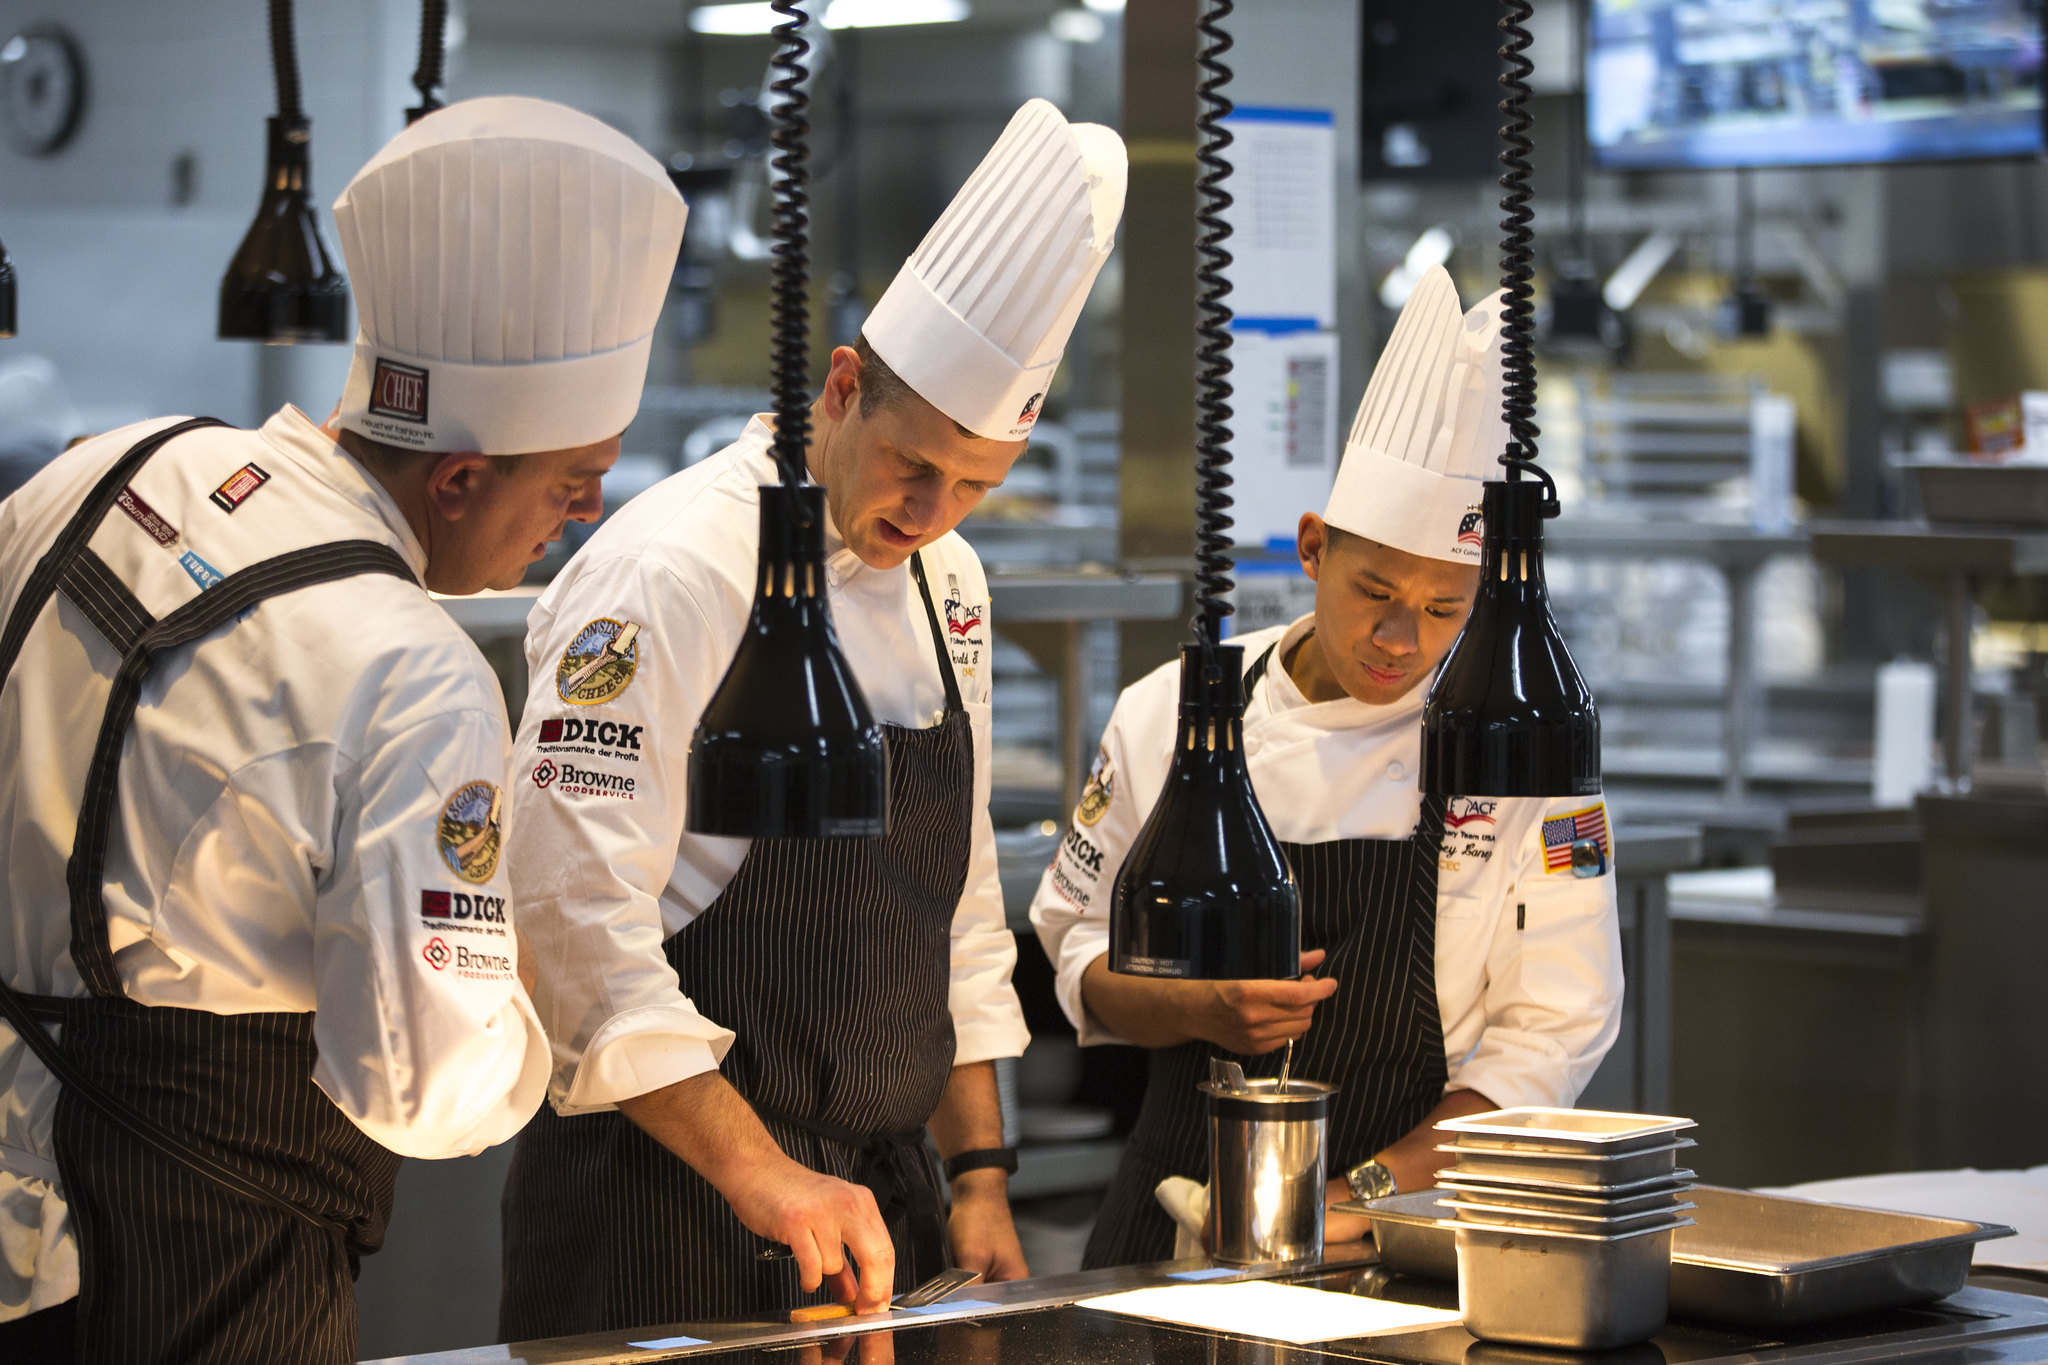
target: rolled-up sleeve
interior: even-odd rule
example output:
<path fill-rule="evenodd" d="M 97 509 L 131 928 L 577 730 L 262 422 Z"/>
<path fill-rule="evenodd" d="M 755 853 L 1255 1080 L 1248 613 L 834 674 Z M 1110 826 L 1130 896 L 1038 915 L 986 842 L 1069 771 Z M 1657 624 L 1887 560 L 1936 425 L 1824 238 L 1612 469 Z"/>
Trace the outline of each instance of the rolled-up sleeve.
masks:
<path fill-rule="evenodd" d="M 1476 1046 L 1465 1058 L 1452 1060 L 1449 1088 L 1476 1090 L 1498 1106 L 1571 1106 L 1618 1036 L 1623 985 L 1611 843 L 1607 869 L 1597 877 L 1575 877 L 1569 867 L 1546 871 L 1542 831 L 1543 819 L 1586 810 L 1588 799 L 1514 800 L 1500 836 L 1504 852 L 1513 851 L 1514 874 L 1487 954 L 1484 1027 Z"/>
<path fill-rule="evenodd" d="M 1012 979 L 1017 954 L 1015 938 L 1008 928 L 1000 883 L 997 849 L 989 806 L 992 788 L 991 669 L 980 666 L 972 677 L 959 677 L 972 724 L 974 773 L 970 862 L 962 898 L 951 925 L 949 1009 L 956 1036 L 956 1066 L 1021 1055 L 1030 1039 Z M 969 555 L 959 564 L 976 596 L 986 601 L 987 590 L 978 565 Z"/>
<path fill-rule="evenodd" d="M 508 744 L 502 711 L 478 709 L 443 713 L 384 736 L 372 733 L 339 811 L 336 848 L 350 851 L 316 892 L 314 936 L 316 1083 L 363 1132 L 399 1155 L 431 1159 L 471 1154 L 508 1139 L 529 1120 L 545 1093 L 547 1041 L 517 976 L 515 913 L 501 865 L 504 838 L 502 784 Z M 229 785 L 259 787 L 276 776 L 251 769 Z"/>
<path fill-rule="evenodd" d="M 554 1052 L 549 1096 L 563 1115 L 596 1111 L 716 1068 L 732 1042 L 733 1033 L 696 1011 L 662 951 L 667 936 L 660 897 L 674 869 L 684 824 L 688 741 L 734 644 L 668 568 L 649 560 L 621 558 L 587 565 L 537 606 L 529 622 L 527 654 L 532 682 L 514 750 L 512 882 L 539 974 L 535 1000 Z M 636 626 L 629 676 L 616 669 L 598 686 L 561 691 L 562 660 L 591 642 L 594 624 L 599 635 Z"/>
<path fill-rule="evenodd" d="M 1056 993 L 1083 1046 L 1126 1043 L 1086 1010 L 1082 980 L 1090 964 L 1110 951 L 1110 897 L 1121 867 L 1157 795 L 1159 781 L 1155 776 L 1142 802 L 1132 788 L 1145 784 L 1130 773 L 1130 731 L 1142 726 L 1155 689 L 1149 679 L 1127 690 L 1119 699 L 1103 737 L 1079 806 L 1072 814 L 1060 846 L 1042 877 L 1030 910 L 1030 919 L 1056 974 Z"/>

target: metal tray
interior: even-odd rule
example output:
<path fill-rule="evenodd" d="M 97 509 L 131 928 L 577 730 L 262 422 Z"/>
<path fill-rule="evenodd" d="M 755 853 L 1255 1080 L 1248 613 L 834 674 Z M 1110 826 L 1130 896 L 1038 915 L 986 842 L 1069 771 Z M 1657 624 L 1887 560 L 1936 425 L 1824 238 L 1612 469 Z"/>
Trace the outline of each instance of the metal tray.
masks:
<path fill-rule="evenodd" d="M 1600 1217 L 1625 1217 L 1671 1209 L 1693 1186 L 1687 1181 L 1675 1179 L 1644 1193 L 1619 1198 L 1526 1190 L 1483 1181 L 1467 1181 L 1440 1171 L 1437 1187 L 1457 1197 L 1533 1213 L 1579 1214 Z"/>
<path fill-rule="evenodd" d="M 1697 1207 L 1692 1202 L 1675 1203 L 1667 1207 L 1629 1215 L 1605 1216 L 1570 1213 L 1542 1212 L 1458 1199 L 1445 1200 L 1443 1206 L 1454 1210 L 1461 1223 L 1529 1231 L 1574 1232 L 1598 1235 L 1628 1234 L 1676 1224 L 1676 1215 Z"/>
<path fill-rule="evenodd" d="M 1612 1156 L 1513 1152 L 1501 1149 L 1480 1150 L 1458 1143 L 1438 1145 L 1437 1150 L 1455 1156 L 1454 1175 L 1461 1178 L 1543 1180 L 1604 1188 L 1609 1188 L 1643 1180 L 1669 1178 L 1677 1168 L 1678 1152 L 1697 1145 L 1692 1139 L 1679 1138 L 1651 1147 Z"/>
<path fill-rule="evenodd" d="M 1710 1186 L 1693 1188 L 1693 1223 L 1673 1234 L 1670 1312 L 1674 1315 L 1772 1331 L 1939 1299 L 1959 1291 L 1966 1282 L 1974 1243 L 2014 1235 L 2011 1227 L 1844 1206 Z M 1443 1191 L 1430 1190 L 1335 1206 L 1372 1219 L 1381 1263 L 1394 1271 L 1438 1279 L 1454 1278 L 1456 1219 Z"/>
<path fill-rule="evenodd" d="M 1925 462 L 1908 464 L 1919 484 L 1923 508 L 1929 521 L 2031 525 L 2048 524 L 2048 465 L 2034 463 L 2001 465 Z"/>
<path fill-rule="evenodd" d="M 1447 1120 L 1435 1125 L 1439 1131 L 1456 1134 L 1453 1141 L 1465 1147 L 1563 1154 L 1612 1155 L 1662 1145 L 1678 1131 L 1696 1126 L 1693 1120 L 1678 1117 L 1531 1106 L 1525 1106 Z"/>
<path fill-rule="evenodd" d="M 1690 1194 L 1698 1206 L 1693 1227 L 1679 1230 L 1673 1244 L 1673 1311 L 1712 1320 L 1766 1328 L 1791 1327 L 1947 1297 L 1965 1287 L 1975 1243 L 2015 1235 L 2009 1226 L 1832 1204 L 1702 1185 Z"/>

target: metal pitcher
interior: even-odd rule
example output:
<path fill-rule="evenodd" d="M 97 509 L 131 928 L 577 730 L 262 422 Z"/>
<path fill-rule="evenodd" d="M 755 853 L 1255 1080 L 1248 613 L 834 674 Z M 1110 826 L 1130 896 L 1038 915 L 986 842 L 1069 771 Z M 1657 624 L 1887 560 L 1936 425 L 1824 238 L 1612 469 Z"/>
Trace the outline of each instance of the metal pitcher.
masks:
<path fill-rule="evenodd" d="M 1297 1079 L 1226 1080 L 1219 1077 L 1199 1086 L 1209 1099 L 1211 1198 L 1210 1253 L 1216 1260 L 1240 1264 L 1287 1262 L 1320 1257 L 1323 1249 L 1328 1105 L 1335 1086 Z"/>

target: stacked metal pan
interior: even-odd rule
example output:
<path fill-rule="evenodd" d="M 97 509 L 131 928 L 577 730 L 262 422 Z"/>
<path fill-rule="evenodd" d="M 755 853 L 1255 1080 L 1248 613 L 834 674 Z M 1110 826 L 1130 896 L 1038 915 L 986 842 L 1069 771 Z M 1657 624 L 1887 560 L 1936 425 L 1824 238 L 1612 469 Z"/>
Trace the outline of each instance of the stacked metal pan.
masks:
<path fill-rule="evenodd" d="M 1679 1165 L 1679 1153 L 1696 1144 L 1680 1135 L 1693 1121 L 1675 1117 L 1524 1107 L 1447 1121 L 1437 1126 L 1453 1140 L 1437 1148 L 1455 1158 L 1437 1177 L 1458 1217 L 1456 1240 L 1461 1305 L 1467 1329 L 1486 1339 L 1578 1350 L 1604 1349 L 1644 1340 L 1662 1327 L 1668 1308 L 1672 1232 L 1685 1224 L 1695 1173 Z"/>

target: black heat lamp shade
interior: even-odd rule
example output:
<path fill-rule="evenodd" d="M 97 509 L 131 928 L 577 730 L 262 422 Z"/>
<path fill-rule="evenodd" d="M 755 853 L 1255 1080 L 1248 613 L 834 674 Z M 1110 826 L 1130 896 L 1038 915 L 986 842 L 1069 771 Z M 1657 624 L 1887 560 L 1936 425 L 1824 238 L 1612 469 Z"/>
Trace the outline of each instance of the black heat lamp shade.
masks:
<path fill-rule="evenodd" d="M 833 630 L 827 604 L 824 562 L 824 489 L 816 485 L 761 487 L 760 548 L 756 599 L 735 657 L 694 731 L 688 763 L 686 826 L 692 833 L 755 838 L 827 838 L 883 835 L 888 827 L 888 765 L 885 741 L 853 677 Z"/>
<path fill-rule="evenodd" d="M 0 338 L 11 337 L 16 334 L 16 275 L 10 259 L 7 254 L 4 245 L 0 245 Z"/>
<path fill-rule="evenodd" d="M 256 217 L 221 282 L 217 332 L 221 339 L 281 343 L 349 341 L 349 290 L 320 233 L 316 213 L 309 201 L 310 122 L 304 118 L 273 117 L 268 120 L 268 148 L 265 186 Z"/>
<path fill-rule="evenodd" d="M 1299 976 L 1300 897 L 1291 869 L 1253 790 L 1243 751 L 1243 648 L 1229 644 L 1206 647 L 1198 643 L 1182 647 L 1179 718 L 1174 755 L 1160 797 L 1118 874 L 1111 901 L 1112 971 L 1131 975 L 1193 979 L 1292 979 Z"/>
<path fill-rule="evenodd" d="M 1480 583 L 1471 618 L 1449 654 L 1427 699 L 1423 721 L 1422 788 L 1439 795 L 1540 797 L 1590 795 L 1601 791 L 1598 713 L 1552 617 L 1542 569 L 1541 535 L 1547 489 L 1541 481 L 1487 481 L 1482 502 L 1485 524 Z"/>

